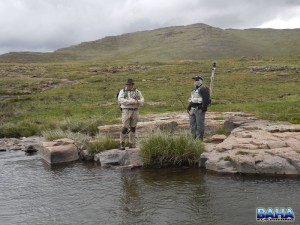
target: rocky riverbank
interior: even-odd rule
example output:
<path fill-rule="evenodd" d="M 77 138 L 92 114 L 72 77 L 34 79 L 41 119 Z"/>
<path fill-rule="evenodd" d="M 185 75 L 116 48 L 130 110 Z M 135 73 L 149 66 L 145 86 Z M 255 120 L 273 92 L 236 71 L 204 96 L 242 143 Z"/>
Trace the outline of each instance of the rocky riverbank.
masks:
<path fill-rule="evenodd" d="M 32 137 L 12 138 L 4 138 L 0 139 L 0 152 L 7 151 L 15 151 L 19 150 L 24 151 L 29 153 L 31 152 L 35 152 L 39 151 L 37 149 L 40 145 L 41 147 L 42 142 L 45 141 L 43 137 L 33 136 Z"/>
<path fill-rule="evenodd" d="M 219 173 L 228 173 L 286 175 L 300 175 L 300 125 L 295 125 L 285 122 L 276 122 L 259 120 L 252 115 L 247 113 L 231 112 L 220 113 L 212 112 L 208 112 L 206 119 L 207 138 L 205 140 L 205 151 L 199 160 L 199 166 Z M 73 145 L 72 140 L 64 140 L 53 142 L 44 142 L 43 138 L 37 137 L 28 137 L 30 138 L 12 139 L 0 139 L 0 151 L 22 150 L 27 151 L 39 145 L 48 150 L 47 155 L 51 150 L 56 154 L 61 152 L 65 147 L 70 154 L 70 151 L 79 151 L 79 155 L 82 159 L 94 161 L 105 167 L 110 166 L 142 167 L 143 163 L 138 153 L 140 149 L 126 149 L 124 152 L 117 149 L 108 150 L 98 154 L 92 155 L 85 150 L 76 150 Z M 163 114 L 146 115 L 141 117 L 141 121 L 138 125 L 138 135 L 140 138 L 146 135 L 154 129 L 181 130 L 189 129 L 189 121 L 187 113 L 165 113 Z M 121 125 L 99 126 L 100 133 L 104 134 L 109 133 L 117 138 Z M 229 136 L 214 134 L 214 132 L 221 127 L 223 127 L 229 132 Z"/>
<path fill-rule="evenodd" d="M 284 122 L 275 122 L 252 119 L 250 120 L 243 117 L 233 117 L 224 124 L 232 128 L 233 128 L 229 136 L 219 143 L 210 143 L 206 144 L 205 153 L 201 154 L 200 166 L 210 170 L 222 173 L 262 174 L 283 175 L 300 175 L 300 125 L 294 125 Z"/>
<path fill-rule="evenodd" d="M 205 151 L 199 160 L 199 166 L 219 173 L 228 173 L 281 175 L 300 175 L 300 125 L 294 125 L 287 122 L 275 122 L 257 119 L 253 115 L 245 113 L 229 112 L 221 113 L 207 112 L 206 127 L 207 133 L 209 137 L 205 139 Z M 164 127 L 172 127 L 172 129 L 188 129 L 188 115 L 183 113 L 179 113 L 171 114 L 151 115 L 146 116 L 148 125 L 144 127 L 141 122 L 140 136 L 144 136 L 148 126 L 148 131 L 155 127 L 163 126 Z M 100 162 L 103 165 L 116 164 L 125 165 L 124 162 L 128 162 L 129 157 L 130 166 L 141 166 L 141 161 L 136 156 L 133 161 L 128 154 L 121 153 L 125 158 L 119 157 L 118 150 L 111 150 L 104 153 L 100 153 L 95 156 L 95 160 Z M 223 135 L 213 134 L 219 127 L 224 127 L 230 134 L 227 136 Z M 99 127 L 100 131 L 109 130 L 109 127 Z M 110 129 L 115 130 L 115 126 Z M 150 118 L 153 119 L 152 124 Z"/>

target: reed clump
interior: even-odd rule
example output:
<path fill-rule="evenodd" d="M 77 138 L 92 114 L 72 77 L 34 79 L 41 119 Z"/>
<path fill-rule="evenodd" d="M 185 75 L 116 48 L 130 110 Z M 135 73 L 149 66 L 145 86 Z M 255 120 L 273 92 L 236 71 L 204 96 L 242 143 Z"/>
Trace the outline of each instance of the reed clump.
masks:
<path fill-rule="evenodd" d="M 190 166 L 195 165 L 198 163 L 200 156 L 204 149 L 204 145 L 199 139 L 195 139 L 187 132 L 170 133 L 158 130 L 152 133 L 148 136 L 141 140 L 140 147 L 140 155 L 143 160 L 144 166 L 156 166 L 160 167 L 171 166 L 181 166 L 188 165 Z"/>

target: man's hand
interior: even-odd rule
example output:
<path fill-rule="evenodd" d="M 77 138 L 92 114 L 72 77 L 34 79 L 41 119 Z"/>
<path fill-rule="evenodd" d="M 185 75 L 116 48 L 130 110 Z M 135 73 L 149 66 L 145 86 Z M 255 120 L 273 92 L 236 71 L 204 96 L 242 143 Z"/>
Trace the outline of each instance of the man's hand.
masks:
<path fill-rule="evenodd" d="M 130 104 L 135 105 L 139 105 L 139 104 L 138 100 L 132 99 L 129 101 Z"/>

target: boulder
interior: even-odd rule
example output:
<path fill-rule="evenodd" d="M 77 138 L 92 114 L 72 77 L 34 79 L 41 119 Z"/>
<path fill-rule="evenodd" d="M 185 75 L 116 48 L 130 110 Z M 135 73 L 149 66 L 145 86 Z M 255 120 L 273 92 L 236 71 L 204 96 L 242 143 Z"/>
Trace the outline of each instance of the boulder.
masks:
<path fill-rule="evenodd" d="M 114 166 L 118 165 L 122 165 L 125 163 L 123 163 L 125 159 L 124 159 L 126 154 L 126 150 L 123 150 L 114 149 L 110 150 L 104 151 L 103 152 L 96 154 L 95 153 L 94 160 L 98 163 L 103 167 Z"/>
<path fill-rule="evenodd" d="M 37 150 L 35 146 L 33 145 L 29 145 L 29 147 L 28 145 L 24 151 L 28 154 L 33 154 L 37 152 Z"/>
<path fill-rule="evenodd" d="M 79 158 L 78 150 L 73 140 L 69 139 L 59 139 L 61 140 L 57 140 L 50 142 L 43 142 L 42 146 L 40 150 L 41 156 L 49 165 L 71 162 L 78 160 Z"/>
<path fill-rule="evenodd" d="M 143 166 L 143 162 L 138 153 L 139 153 L 139 148 L 134 148 L 136 149 L 121 150 L 115 149 L 104 151 L 95 155 L 94 160 L 102 166 L 100 167 L 120 166 L 127 166 L 132 168 L 139 167 Z"/>

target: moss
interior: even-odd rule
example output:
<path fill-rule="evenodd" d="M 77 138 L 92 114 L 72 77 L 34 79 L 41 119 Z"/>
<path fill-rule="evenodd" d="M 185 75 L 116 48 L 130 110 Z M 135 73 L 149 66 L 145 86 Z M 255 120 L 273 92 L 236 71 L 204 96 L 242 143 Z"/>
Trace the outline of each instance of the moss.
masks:
<path fill-rule="evenodd" d="M 226 156 L 222 159 L 225 161 L 233 161 L 231 157 L 229 155 L 227 156 Z"/>
<path fill-rule="evenodd" d="M 242 151 L 238 151 L 237 153 L 236 151 L 236 155 L 249 155 L 253 157 L 254 157 L 258 154 L 257 153 L 251 152 Z"/>

